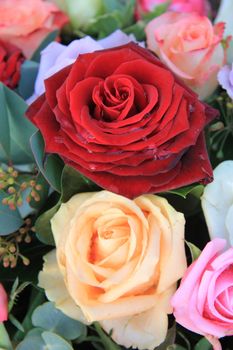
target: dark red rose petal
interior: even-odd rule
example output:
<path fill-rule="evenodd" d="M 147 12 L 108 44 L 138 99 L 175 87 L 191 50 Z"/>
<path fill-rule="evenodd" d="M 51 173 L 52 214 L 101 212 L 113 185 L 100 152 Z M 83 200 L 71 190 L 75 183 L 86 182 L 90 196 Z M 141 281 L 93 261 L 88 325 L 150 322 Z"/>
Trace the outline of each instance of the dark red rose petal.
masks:
<path fill-rule="evenodd" d="M 160 192 L 190 184 L 198 181 L 207 182 L 212 179 L 212 171 L 206 150 L 203 130 L 206 124 L 216 116 L 216 112 L 206 105 L 198 101 L 196 94 L 179 81 L 153 54 L 133 43 L 117 48 L 80 55 L 73 65 L 62 70 L 46 81 L 46 93 L 41 97 L 29 108 L 27 115 L 41 131 L 45 140 L 46 151 L 59 154 L 66 163 L 72 166 L 104 188 L 131 198 L 144 193 Z"/>
<path fill-rule="evenodd" d="M 7 86 L 12 89 L 16 88 L 19 82 L 20 78 L 20 71 L 21 65 L 24 61 L 24 57 L 20 49 L 9 43 L 4 41 L 0 40 L 0 81 Z"/>

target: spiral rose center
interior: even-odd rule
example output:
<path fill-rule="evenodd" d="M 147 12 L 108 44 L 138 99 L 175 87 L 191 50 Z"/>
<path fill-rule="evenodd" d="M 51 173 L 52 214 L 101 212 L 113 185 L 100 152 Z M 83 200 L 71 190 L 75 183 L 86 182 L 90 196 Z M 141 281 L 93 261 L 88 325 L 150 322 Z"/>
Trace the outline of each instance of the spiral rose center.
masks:
<path fill-rule="evenodd" d="M 130 236 L 130 227 L 128 222 L 128 218 L 122 212 L 118 213 L 118 210 L 109 210 L 95 221 L 93 228 L 93 233 L 90 246 L 90 250 L 89 261 L 97 265 L 103 266 L 107 263 L 109 267 L 109 258 L 112 254 L 116 254 L 122 258 L 117 261 L 123 263 L 126 259 L 125 253 L 128 251 L 128 243 Z"/>
<path fill-rule="evenodd" d="M 146 105 L 147 99 L 146 94 L 144 90 L 140 84 L 133 78 L 126 75 L 112 75 L 99 83 L 93 90 L 92 97 L 94 104 L 93 115 L 94 119 L 107 121 L 122 120 L 128 118 L 139 112 Z"/>

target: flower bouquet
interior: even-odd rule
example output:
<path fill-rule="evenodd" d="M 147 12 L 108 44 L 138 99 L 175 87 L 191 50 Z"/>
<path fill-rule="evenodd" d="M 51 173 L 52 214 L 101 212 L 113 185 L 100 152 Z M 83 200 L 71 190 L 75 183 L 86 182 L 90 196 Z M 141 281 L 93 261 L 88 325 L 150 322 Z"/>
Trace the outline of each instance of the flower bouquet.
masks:
<path fill-rule="evenodd" d="M 0 0 L 0 7 L 0 313 L 0 350 L 17 350 L 123 350 L 128 349 L 151 350 L 233 350 L 233 94 L 233 33 L 232 20 L 233 4 L 231 0 L 120 0 Z"/>

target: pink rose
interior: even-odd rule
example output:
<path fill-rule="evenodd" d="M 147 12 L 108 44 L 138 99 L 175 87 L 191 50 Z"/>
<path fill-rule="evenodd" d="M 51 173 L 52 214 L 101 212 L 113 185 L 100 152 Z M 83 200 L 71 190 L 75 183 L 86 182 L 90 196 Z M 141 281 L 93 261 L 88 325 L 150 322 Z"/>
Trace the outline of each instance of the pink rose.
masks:
<path fill-rule="evenodd" d="M 172 0 L 168 10 L 170 10 L 178 12 L 196 12 L 201 15 L 208 15 L 210 8 L 209 4 L 207 0 Z M 156 6 L 163 4 L 168 3 L 168 0 L 138 0 L 137 3 L 139 13 L 142 12 L 149 12 L 153 10 Z"/>
<path fill-rule="evenodd" d="M 192 331 L 204 335 L 214 345 L 214 349 L 221 349 L 221 345 L 217 339 L 227 335 L 233 335 L 233 311 L 232 307 L 233 303 L 233 247 L 222 253 L 221 252 L 226 244 L 226 240 L 217 238 L 208 243 L 197 260 L 189 266 L 182 280 L 179 288 L 171 300 L 172 305 L 174 308 L 174 315 L 178 323 Z"/>
<path fill-rule="evenodd" d="M 221 40 L 223 39 L 224 23 L 219 23 L 213 26 L 209 19 L 194 13 L 183 13 L 168 12 L 149 22 L 146 28 L 147 42 L 149 49 L 155 52 L 164 63 L 180 78 L 192 89 L 197 92 L 200 98 L 204 99 L 211 95 L 218 85 L 217 76 L 218 71 L 226 63 L 226 53 L 222 45 Z"/>
<path fill-rule="evenodd" d="M 68 20 L 67 16 L 60 11 L 54 4 L 40 0 L 0 0 L 0 39 L 13 44 L 21 49 L 26 57 L 30 57 L 37 48 L 50 32 L 61 28 Z"/>
<path fill-rule="evenodd" d="M 8 318 L 8 300 L 7 295 L 4 288 L 3 287 L 1 283 L 0 286 L 0 322 L 6 321 Z"/>
<path fill-rule="evenodd" d="M 210 7 L 208 1 L 204 0 L 172 0 L 171 4 L 169 8 L 171 10 L 178 12 L 195 12 L 203 16 L 207 16 L 210 9 Z"/>

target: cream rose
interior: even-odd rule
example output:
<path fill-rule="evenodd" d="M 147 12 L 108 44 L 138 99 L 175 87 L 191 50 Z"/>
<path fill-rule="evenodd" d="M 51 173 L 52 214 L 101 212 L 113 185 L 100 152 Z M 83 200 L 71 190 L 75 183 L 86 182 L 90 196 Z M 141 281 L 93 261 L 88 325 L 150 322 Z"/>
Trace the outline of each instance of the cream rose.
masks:
<path fill-rule="evenodd" d="M 57 249 L 46 255 L 43 271 L 39 274 L 39 285 L 45 289 L 48 299 L 55 302 L 58 308 L 68 315 L 85 323 L 99 321 L 106 332 L 112 331 L 112 338 L 118 343 L 127 347 L 143 349 L 153 349 L 165 339 L 168 326 L 167 314 L 173 312 L 169 301 L 176 289 L 176 282 L 184 273 L 186 269 L 186 261 L 184 245 L 184 216 L 173 209 L 165 199 L 154 195 L 143 195 L 133 200 L 105 191 L 94 193 L 84 193 L 75 195 L 66 203 L 62 205 L 51 221 L 53 233 Z"/>
<path fill-rule="evenodd" d="M 226 53 L 221 42 L 223 38 L 224 27 L 224 23 L 219 23 L 213 26 L 211 22 L 207 17 L 199 15 L 195 13 L 182 13 L 168 12 L 149 22 L 146 28 L 146 32 L 148 48 L 156 53 L 163 62 L 180 78 L 193 90 L 198 93 L 200 98 L 204 99 L 211 95 L 218 86 L 217 75 L 218 71 L 226 63 Z"/>

